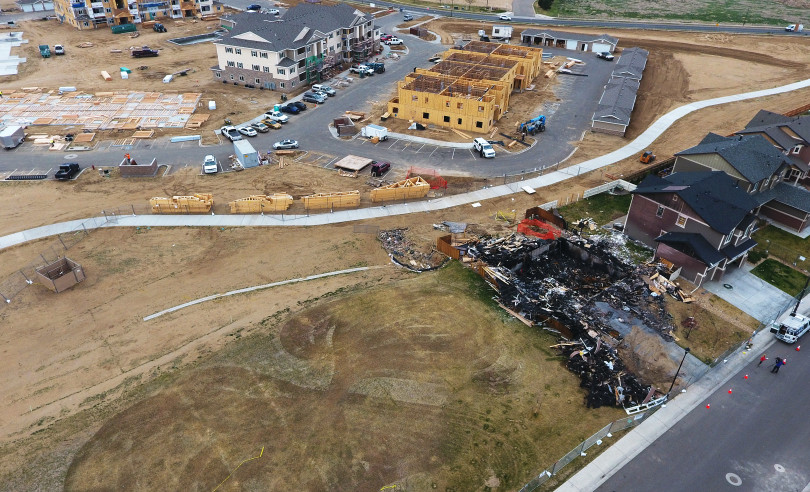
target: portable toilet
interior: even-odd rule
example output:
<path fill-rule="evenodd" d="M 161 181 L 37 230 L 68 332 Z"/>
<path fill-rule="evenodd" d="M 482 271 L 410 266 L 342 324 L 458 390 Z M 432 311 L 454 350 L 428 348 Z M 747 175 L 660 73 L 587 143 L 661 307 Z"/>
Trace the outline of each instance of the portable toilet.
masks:
<path fill-rule="evenodd" d="M 238 140 L 233 142 L 234 148 L 234 153 L 236 158 L 243 168 L 249 168 L 259 166 L 259 158 L 258 153 L 254 147 L 246 140 Z"/>

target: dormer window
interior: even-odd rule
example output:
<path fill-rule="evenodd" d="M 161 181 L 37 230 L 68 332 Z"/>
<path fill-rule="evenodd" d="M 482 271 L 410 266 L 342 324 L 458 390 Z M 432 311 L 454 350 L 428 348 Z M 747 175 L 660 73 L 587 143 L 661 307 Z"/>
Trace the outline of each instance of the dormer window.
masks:
<path fill-rule="evenodd" d="M 804 146 L 800 144 L 795 146 L 794 146 L 791 152 L 793 154 L 799 154 L 800 152 L 803 147 Z"/>

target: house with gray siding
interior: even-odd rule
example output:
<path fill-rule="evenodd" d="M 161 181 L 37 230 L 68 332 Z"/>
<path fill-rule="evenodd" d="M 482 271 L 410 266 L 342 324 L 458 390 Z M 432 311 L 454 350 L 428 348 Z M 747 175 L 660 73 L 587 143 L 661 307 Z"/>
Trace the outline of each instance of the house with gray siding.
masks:
<path fill-rule="evenodd" d="M 637 95 L 649 52 L 640 48 L 629 48 L 623 50 L 609 81 L 605 87 L 596 111 L 592 118 L 592 131 L 597 132 L 623 136 L 630 123 L 631 115 L 636 101 Z"/>
<path fill-rule="evenodd" d="M 619 41 L 618 38 L 605 34 L 597 35 L 592 35 L 581 33 L 577 33 L 565 32 L 547 29 L 527 29 L 521 32 L 521 42 L 528 45 L 543 47 L 553 47 L 577 51 L 590 52 L 614 52 Z"/>

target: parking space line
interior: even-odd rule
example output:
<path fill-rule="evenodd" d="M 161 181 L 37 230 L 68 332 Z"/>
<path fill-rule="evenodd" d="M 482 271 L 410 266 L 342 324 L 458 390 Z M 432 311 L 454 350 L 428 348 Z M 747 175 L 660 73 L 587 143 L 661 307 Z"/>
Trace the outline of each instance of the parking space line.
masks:
<path fill-rule="evenodd" d="M 435 153 L 439 148 L 437 145 L 432 152 L 428 155 L 429 158 L 432 157 L 433 153 Z"/>
<path fill-rule="evenodd" d="M 424 149 L 425 144 L 423 144 L 419 149 L 414 152 L 418 153 L 420 152 L 423 147 Z"/>
<path fill-rule="evenodd" d="M 389 145 L 388 149 L 390 149 L 400 140 L 393 140 L 391 144 L 392 145 Z"/>
<path fill-rule="evenodd" d="M 457 149 L 453 148 L 452 147 L 452 152 L 450 158 L 453 159 L 454 159 L 455 151 Z"/>

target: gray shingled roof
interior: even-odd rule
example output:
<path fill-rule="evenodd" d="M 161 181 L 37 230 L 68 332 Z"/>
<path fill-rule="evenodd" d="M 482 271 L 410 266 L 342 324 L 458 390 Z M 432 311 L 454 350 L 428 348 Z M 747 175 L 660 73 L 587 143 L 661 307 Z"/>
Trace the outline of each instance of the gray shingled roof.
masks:
<path fill-rule="evenodd" d="M 717 264 L 727 258 L 717 250 L 702 236 L 696 233 L 672 232 L 668 232 L 658 237 L 654 240 L 668 245 L 687 255 L 698 259 L 707 265 L 712 266 Z"/>
<path fill-rule="evenodd" d="M 676 153 L 677 155 L 718 154 L 751 183 L 756 183 L 778 173 L 780 169 L 786 162 L 785 156 L 761 135 L 722 137 L 712 136 L 710 142 L 705 140 L 698 145 L 686 150 Z"/>
<path fill-rule="evenodd" d="M 794 186 L 784 182 L 781 182 L 773 188 L 757 194 L 753 196 L 761 206 L 771 201 L 775 201 L 784 204 L 802 211 L 806 213 L 810 213 L 810 191 L 798 186 Z"/>
<path fill-rule="evenodd" d="M 738 187 L 736 182 L 724 172 L 718 171 L 675 173 L 663 178 L 653 175 L 647 176 L 632 193 L 642 195 L 669 194 L 674 193 L 679 197 L 702 219 L 713 229 L 725 235 L 732 231 L 743 222 L 748 214 L 758 206 L 757 201 Z"/>
<path fill-rule="evenodd" d="M 640 80 L 648 59 L 649 51 L 637 47 L 623 50 L 621 55 L 612 74 L 613 77 L 626 77 Z"/>
<path fill-rule="evenodd" d="M 333 6 L 326 6 L 302 3 L 291 8 L 280 18 L 273 15 L 260 13 L 246 13 L 234 15 L 229 18 L 235 25 L 232 30 L 213 44 L 271 51 L 278 51 L 303 47 L 323 38 L 325 34 L 340 28 L 348 28 L 361 23 L 371 21 L 373 17 L 343 3 Z"/>
<path fill-rule="evenodd" d="M 597 35 L 578 33 L 566 32 L 547 29 L 526 29 L 521 32 L 521 38 L 524 36 L 542 36 L 557 39 L 576 40 L 586 42 L 590 42 L 599 41 L 611 44 L 615 47 L 620 42 L 618 38 L 605 34 Z"/>
<path fill-rule="evenodd" d="M 810 116 L 790 117 L 764 110 L 760 110 L 742 130 L 735 133 L 740 134 L 765 133 L 770 137 L 781 147 L 786 150 L 790 150 L 794 145 L 799 144 L 810 145 Z M 784 131 L 783 128 L 786 128 L 797 135 L 801 140 L 797 140 L 794 136 Z"/>
<path fill-rule="evenodd" d="M 599 121 L 607 123 L 629 125 L 631 115 L 635 102 L 637 93 L 639 86 L 639 82 L 633 79 L 620 77 L 611 79 L 606 86 L 593 117 L 593 121 Z"/>

